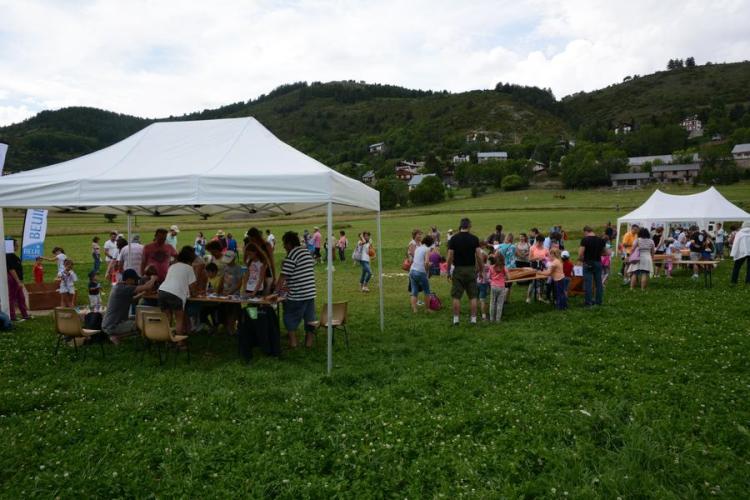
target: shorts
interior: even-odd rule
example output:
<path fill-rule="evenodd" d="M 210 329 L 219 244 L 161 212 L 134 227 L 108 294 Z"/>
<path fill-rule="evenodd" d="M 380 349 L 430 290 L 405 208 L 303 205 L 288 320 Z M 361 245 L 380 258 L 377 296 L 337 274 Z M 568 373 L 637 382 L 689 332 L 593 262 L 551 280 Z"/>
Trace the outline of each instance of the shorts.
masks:
<path fill-rule="evenodd" d="M 159 290 L 158 293 L 158 301 L 160 309 L 163 311 L 167 310 L 172 311 L 181 311 L 185 308 L 182 299 L 171 293 Z"/>
<path fill-rule="evenodd" d="M 423 272 L 410 271 L 409 275 L 410 283 L 410 292 L 412 296 L 416 297 L 420 291 L 422 291 L 429 295 L 429 286 L 428 275 Z"/>
<path fill-rule="evenodd" d="M 476 270 L 474 266 L 456 266 L 453 271 L 452 276 L 451 296 L 456 299 L 460 299 L 465 291 L 470 300 L 477 298 L 478 290 L 476 279 Z"/>
<path fill-rule="evenodd" d="M 488 283 L 479 283 L 477 284 L 478 294 L 478 298 L 481 300 L 486 300 L 489 292 L 490 287 Z"/>
<path fill-rule="evenodd" d="M 287 331 L 295 331 L 299 325 L 300 321 L 304 319 L 305 325 L 305 331 L 313 333 L 316 328 L 308 323 L 316 321 L 315 304 L 315 299 L 307 299 L 309 300 L 296 301 L 288 300 L 284 303 L 283 320 Z"/>
<path fill-rule="evenodd" d="M 640 276 L 646 274 L 650 274 L 650 271 L 641 269 L 637 269 L 639 270 L 635 270 L 634 273 L 636 276 Z"/>
<path fill-rule="evenodd" d="M 690 255 L 690 260 L 693 261 L 700 261 L 701 259 L 701 253 L 699 252 L 692 252 L 691 250 Z"/>

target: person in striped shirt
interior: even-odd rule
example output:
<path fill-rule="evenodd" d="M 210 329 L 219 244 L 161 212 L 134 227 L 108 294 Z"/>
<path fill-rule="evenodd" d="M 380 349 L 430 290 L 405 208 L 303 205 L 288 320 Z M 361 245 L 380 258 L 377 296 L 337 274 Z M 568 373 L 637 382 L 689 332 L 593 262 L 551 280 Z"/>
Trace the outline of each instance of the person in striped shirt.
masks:
<path fill-rule="evenodd" d="M 296 232 L 290 231 L 283 235 L 282 242 L 287 255 L 282 264 L 281 274 L 277 288 L 281 290 L 286 290 L 286 301 L 284 305 L 283 320 L 288 333 L 289 345 L 292 349 L 297 347 L 296 331 L 299 325 L 300 321 L 304 320 L 306 336 L 305 341 L 306 348 L 312 347 L 315 329 L 310 323 L 316 321 L 315 304 L 316 288 L 314 270 L 315 263 L 312 256 L 301 243 L 299 236 Z"/>

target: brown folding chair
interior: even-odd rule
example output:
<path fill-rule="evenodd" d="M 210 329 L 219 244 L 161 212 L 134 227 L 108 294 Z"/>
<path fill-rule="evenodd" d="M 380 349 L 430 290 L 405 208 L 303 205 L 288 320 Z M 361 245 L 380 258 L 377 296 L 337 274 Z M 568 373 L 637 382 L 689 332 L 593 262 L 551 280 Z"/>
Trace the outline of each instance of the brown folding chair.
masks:
<path fill-rule="evenodd" d="M 94 330 L 82 328 L 81 320 L 78 312 L 73 308 L 56 307 L 54 310 L 55 327 L 58 337 L 54 354 L 57 355 L 61 342 L 66 338 L 72 338 L 75 352 L 78 355 L 78 339 L 89 339 L 94 335 L 101 333 L 101 330 Z M 99 342 L 103 358 L 105 356 L 103 342 Z M 86 352 L 84 349 L 84 358 Z"/>
<path fill-rule="evenodd" d="M 347 326 L 348 308 L 348 302 L 338 302 L 332 304 L 332 317 L 331 324 L 333 333 L 337 329 L 343 330 L 347 349 L 349 348 L 349 342 Z M 323 304 L 320 315 L 320 320 L 308 324 L 320 329 L 328 327 L 328 304 Z"/>
<path fill-rule="evenodd" d="M 178 343 L 182 343 L 186 346 L 187 362 L 190 363 L 190 352 L 185 341 L 189 338 L 184 335 L 175 335 L 172 330 L 167 315 L 162 312 L 142 312 L 143 335 L 149 345 L 153 343 L 157 345 L 160 365 L 168 358 L 168 350 L 170 347 L 175 349 L 175 364 L 179 350 L 177 347 Z M 164 344 L 166 353 L 163 360 L 161 345 Z"/>

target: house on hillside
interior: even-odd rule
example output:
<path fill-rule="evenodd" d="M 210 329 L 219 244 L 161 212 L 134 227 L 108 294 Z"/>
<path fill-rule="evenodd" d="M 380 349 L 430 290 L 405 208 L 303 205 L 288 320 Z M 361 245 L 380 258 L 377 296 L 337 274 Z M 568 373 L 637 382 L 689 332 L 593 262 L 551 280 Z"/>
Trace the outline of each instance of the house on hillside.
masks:
<path fill-rule="evenodd" d="M 477 160 L 479 164 L 489 161 L 504 161 L 508 159 L 508 152 L 498 151 L 496 152 L 481 152 L 477 153 Z"/>
<path fill-rule="evenodd" d="M 466 134 L 466 142 L 469 143 L 483 142 L 486 143 L 497 144 L 501 142 L 503 138 L 503 134 L 498 132 L 483 130 L 475 130 Z"/>
<path fill-rule="evenodd" d="M 368 146 L 368 152 L 371 154 L 381 154 L 386 152 L 386 146 L 385 142 L 378 142 L 380 143 L 375 143 Z"/>
<path fill-rule="evenodd" d="M 653 166 L 651 170 L 651 175 L 654 180 L 663 183 L 689 183 L 697 176 L 700 171 L 700 164 L 696 163 L 689 164 L 674 164 Z"/>
<path fill-rule="evenodd" d="M 530 160 L 531 165 L 533 174 L 537 174 L 543 172 L 546 170 L 546 165 L 543 163 L 538 161 Z"/>
<path fill-rule="evenodd" d="M 369 170 L 364 174 L 363 175 L 361 179 L 363 183 L 370 185 L 374 183 L 375 179 L 375 175 L 373 170 Z"/>
<path fill-rule="evenodd" d="M 647 172 L 637 172 L 633 173 L 625 173 L 611 174 L 610 179 L 613 187 L 616 188 L 630 186 L 640 186 L 645 185 L 651 182 L 651 175 Z"/>
<path fill-rule="evenodd" d="M 634 127 L 631 123 L 622 123 L 618 125 L 617 125 L 614 130 L 615 135 L 623 135 L 631 133 Z"/>
<path fill-rule="evenodd" d="M 417 173 L 418 168 L 406 165 L 397 165 L 395 168 L 395 174 L 398 179 L 404 181 L 409 182 Z"/>
<path fill-rule="evenodd" d="M 470 155 L 468 154 L 458 154 L 453 156 L 452 161 L 452 165 L 457 165 L 461 163 L 466 163 L 470 161 Z"/>
<path fill-rule="evenodd" d="M 408 187 L 409 191 L 411 191 L 415 189 L 424 179 L 431 176 L 435 176 L 435 174 L 416 174 L 408 183 Z"/>
<path fill-rule="evenodd" d="M 644 164 L 649 163 L 653 164 L 654 162 L 658 161 L 664 164 L 669 164 L 673 162 L 673 157 L 670 153 L 669 155 L 652 155 L 648 156 L 628 157 L 628 166 L 632 168 L 634 167 L 640 169 Z"/>
<path fill-rule="evenodd" d="M 689 138 L 699 137 L 703 135 L 703 129 L 702 122 L 697 115 L 693 115 L 684 119 L 680 124 L 680 126 L 689 132 Z"/>
<path fill-rule="evenodd" d="M 731 151 L 733 159 L 738 166 L 744 168 L 750 168 L 750 143 L 736 144 Z"/>

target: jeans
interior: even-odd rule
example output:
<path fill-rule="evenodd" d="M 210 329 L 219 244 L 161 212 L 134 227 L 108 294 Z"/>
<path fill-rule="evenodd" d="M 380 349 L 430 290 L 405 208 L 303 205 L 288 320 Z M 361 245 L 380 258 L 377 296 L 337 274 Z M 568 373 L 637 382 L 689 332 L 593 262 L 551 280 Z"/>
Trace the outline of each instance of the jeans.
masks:
<path fill-rule="evenodd" d="M 425 272 L 410 271 L 409 276 L 410 281 L 411 285 L 410 288 L 412 296 L 417 297 L 420 290 L 424 291 L 425 296 L 430 295 L 430 290 L 428 278 L 427 273 Z"/>
<path fill-rule="evenodd" d="M 583 266 L 583 272 L 585 305 L 601 305 L 603 300 L 602 269 L 601 261 L 586 261 Z M 592 286 L 596 286 L 596 296 L 594 300 L 592 300 Z"/>
<path fill-rule="evenodd" d="M 362 269 L 360 280 L 360 285 L 366 285 L 370 280 L 372 275 L 370 267 L 370 261 L 359 261 L 360 265 L 361 265 Z"/>
<path fill-rule="evenodd" d="M 100 269 L 101 261 L 100 257 L 96 254 L 92 254 L 93 260 L 93 267 L 92 271 L 97 274 L 99 274 L 98 273 Z"/>
<path fill-rule="evenodd" d="M 505 299 L 508 289 L 503 287 L 502 288 L 492 287 L 490 294 L 490 299 L 489 320 L 492 322 L 501 322 Z"/>
<path fill-rule="evenodd" d="M 556 308 L 561 310 L 563 309 L 567 309 L 568 305 L 567 294 L 567 277 L 553 283 L 555 288 L 556 302 Z"/>
<path fill-rule="evenodd" d="M 738 259 L 734 260 L 734 264 L 731 277 L 731 284 L 737 284 L 741 267 L 742 267 L 743 263 L 746 263 L 746 272 L 745 283 L 750 285 L 750 256 L 745 256 Z"/>
<path fill-rule="evenodd" d="M 339 247 L 338 250 L 339 260 L 342 262 L 346 261 L 345 260 L 345 249 Z"/>

